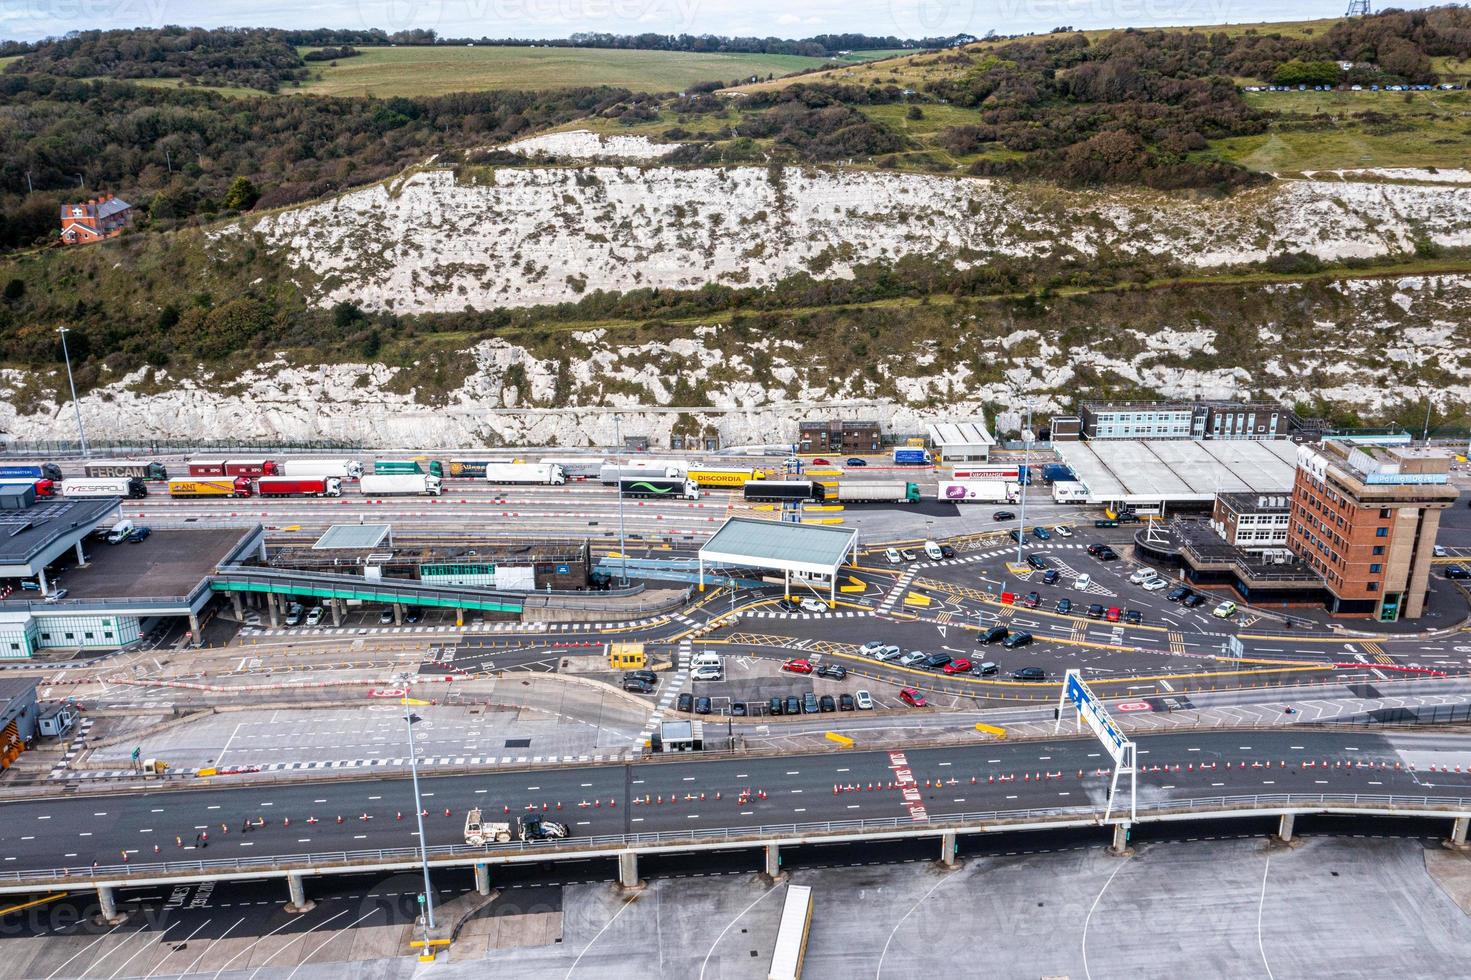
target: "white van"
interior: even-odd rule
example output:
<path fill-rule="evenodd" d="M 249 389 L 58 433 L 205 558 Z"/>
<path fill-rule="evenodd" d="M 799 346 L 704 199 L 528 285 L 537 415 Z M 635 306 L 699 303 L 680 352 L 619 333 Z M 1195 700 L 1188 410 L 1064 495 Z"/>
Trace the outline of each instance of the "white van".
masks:
<path fill-rule="evenodd" d="M 117 544 L 123 542 L 135 529 L 134 523 L 128 519 L 124 519 L 114 524 L 107 534 L 106 540 L 110 544 Z"/>
<path fill-rule="evenodd" d="M 932 540 L 926 540 L 923 546 L 925 553 L 931 560 L 938 561 L 943 560 L 944 555 L 938 543 Z"/>
<path fill-rule="evenodd" d="M 1129 581 L 1133 584 L 1139 585 L 1158 577 L 1159 573 L 1153 568 L 1145 566 L 1139 569 L 1131 575 Z"/>
<path fill-rule="evenodd" d="M 1074 589 L 1081 591 L 1086 591 L 1091 585 L 1091 576 L 1086 573 L 1078 575 L 1074 582 Z"/>
<path fill-rule="evenodd" d="M 718 671 L 723 668 L 723 661 L 720 655 L 710 651 L 705 651 L 695 655 L 691 662 L 691 669 L 696 670 L 712 667 Z"/>

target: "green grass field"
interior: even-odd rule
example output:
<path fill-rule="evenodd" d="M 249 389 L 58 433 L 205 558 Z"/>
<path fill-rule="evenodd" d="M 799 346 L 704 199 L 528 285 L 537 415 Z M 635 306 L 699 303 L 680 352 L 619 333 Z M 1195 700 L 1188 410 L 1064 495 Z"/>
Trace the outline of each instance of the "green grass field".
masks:
<path fill-rule="evenodd" d="M 510 89 L 540 89 L 603 84 L 640 91 L 676 91 L 699 81 L 727 81 L 752 76 L 780 75 L 828 64 L 824 59 L 779 55 L 738 55 L 552 47 L 436 47 L 364 48 L 363 54 L 336 63 L 310 63 L 315 77 L 291 92 L 345 96 L 427 96 L 459 91 Z"/>

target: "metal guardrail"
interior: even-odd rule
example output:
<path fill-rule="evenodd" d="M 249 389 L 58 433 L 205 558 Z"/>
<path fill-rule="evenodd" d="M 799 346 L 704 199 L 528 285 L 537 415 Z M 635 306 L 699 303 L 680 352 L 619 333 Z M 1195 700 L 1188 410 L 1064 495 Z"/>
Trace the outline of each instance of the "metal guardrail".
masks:
<path fill-rule="evenodd" d="M 459 844 L 429 846 L 429 858 L 454 863 L 533 853 L 549 857 L 577 857 L 589 851 L 689 846 L 758 846 L 766 841 L 821 836 L 898 834 L 917 836 L 980 825 L 1040 821 L 1057 826 L 1092 826 L 1104 824 L 1096 808 L 1051 808 L 975 811 L 932 819 L 921 825 L 906 817 L 772 824 L 720 829 L 698 829 L 571 838 L 556 844 L 545 842 L 515 842 L 477 846 Z M 244 874 L 305 869 L 313 872 L 419 860 L 419 848 L 401 848 L 330 851 L 268 857 L 178 861 L 0 872 L 0 882 L 51 883 L 98 879 L 144 879 L 177 875 Z M 1140 816 L 1176 814 L 1299 810 L 1322 807 L 1362 809 L 1431 810 L 1456 815 L 1471 815 L 1471 798 L 1366 794 L 1306 794 L 1285 793 L 1217 796 L 1140 804 L 1136 811 Z M 1127 814 L 1116 814 L 1109 824 L 1127 822 Z"/>

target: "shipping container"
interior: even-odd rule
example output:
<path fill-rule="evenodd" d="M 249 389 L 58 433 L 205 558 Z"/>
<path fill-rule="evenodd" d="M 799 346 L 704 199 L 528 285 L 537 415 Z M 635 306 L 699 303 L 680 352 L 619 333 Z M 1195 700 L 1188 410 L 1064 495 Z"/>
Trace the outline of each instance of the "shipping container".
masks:
<path fill-rule="evenodd" d="M 487 467 L 493 465 L 518 464 L 523 461 L 513 456 L 501 456 L 499 457 L 482 457 L 470 459 L 451 459 L 448 464 L 448 475 L 453 478 L 485 478 Z"/>
<path fill-rule="evenodd" d="M 167 467 L 159 462 L 135 461 L 104 461 L 87 463 L 84 467 L 85 477 L 102 478 L 135 477 L 147 480 L 163 481 L 168 479 Z"/>
<path fill-rule="evenodd" d="M 928 465 L 933 461 L 927 450 L 920 448 L 894 448 L 891 461 L 896 465 Z"/>
<path fill-rule="evenodd" d="M 940 482 L 937 499 L 957 503 L 1014 503 L 1020 500 L 1017 485 L 1000 480 L 965 480 Z"/>
<path fill-rule="evenodd" d="M 276 461 L 276 475 L 294 477 L 333 477 L 343 480 L 360 478 L 363 474 L 363 467 L 360 461 L 348 459 L 300 459 L 293 458 Z"/>
<path fill-rule="evenodd" d="M 173 479 L 168 482 L 168 492 L 171 497 L 250 497 L 253 493 L 251 481 L 245 476 L 231 478 L 227 477 L 219 477 L 212 479 Z"/>
<path fill-rule="evenodd" d="M 241 477 L 254 477 L 276 475 L 276 464 L 272 459 L 198 459 L 188 461 L 188 472 L 191 477 L 226 476 Z"/>
<path fill-rule="evenodd" d="M 665 477 L 644 476 L 640 477 L 626 477 L 620 480 L 620 491 L 623 496 L 634 497 L 659 497 L 695 500 L 699 499 L 700 493 L 699 487 L 694 481 L 678 477 Z"/>
<path fill-rule="evenodd" d="M 388 475 L 421 474 L 431 475 L 437 478 L 443 478 L 444 472 L 441 462 L 424 457 L 417 457 L 407 460 L 374 460 L 373 465 L 373 475 Z"/>
<path fill-rule="evenodd" d="M 747 467 L 743 468 L 733 467 L 699 466 L 688 469 L 688 478 L 699 484 L 702 488 L 719 487 L 739 488 L 749 481 L 759 481 L 767 478 L 767 474 L 764 470 Z"/>
<path fill-rule="evenodd" d="M 744 499 L 748 501 L 778 501 L 801 500 L 821 501 L 825 499 L 826 489 L 823 484 L 812 481 L 801 481 L 753 480 L 743 484 Z"/>
<path fill-rule="evenodd" d="M 565 475 L 560 465 L 548 463 L 510 463 L 506 464 L 490 464 L 485 467 L 484 479 L 493 484 L 522 484 L 561 485 L 566 483 Z"/>
<path fill-rule="evenodd" d="M 916 503 L 922 498 L 919 484 L 910 482 L 887 482 L 881 483 L 865 482 L 839 483 L 836 491 L 827 495 L 828 500 L 846 503 L 883 502 L 893 502 Z"/>
<path fill-rule="evenodd" d="M 63 478 L 60 468 L 56 463 L 42 463 L 20 464 L 16 463 L 0 464 L 0 481 L 9 482 L 33 481 L 39 479 L 48 479 L 59 483 Z"/>
<path fill-rule="evenodd" d="M 324 497 L 337 497 L 341 495 L 341 479 L 336 477 L 263 477 L 257 481 L 257 492 L 263 497 L 307 496 Z"/>
<path fill-rule="evenodd" d="M 61 496 L 66 497 L 104 497 L 113 496 L 139 499 L 147 496 L 147 488 L 143 478 L 136 477 L 83 477 L 64 480 L 61 484 Z"/>
<path fill-rule="evenodd" d="M 423 495 L 438 496 L 443 491 L 440 477 L 426 474 L 400 474 L 380 474 L 364 475 L 360 482 L 360 489 L 365 496 Z"/>

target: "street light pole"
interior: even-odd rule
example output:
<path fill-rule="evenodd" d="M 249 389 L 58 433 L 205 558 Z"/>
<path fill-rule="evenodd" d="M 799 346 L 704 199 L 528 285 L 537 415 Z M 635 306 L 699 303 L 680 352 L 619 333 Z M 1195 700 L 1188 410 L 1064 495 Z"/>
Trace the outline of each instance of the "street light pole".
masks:
<path fill-rule="evenodd" d="M 76 391 L 70 363 L 68 346 L 66 340 L 67 328 L 63 326 L 57 328 L 60 334 L 70 391 L 77 418 L 81 456 L 85 459 L 89 455 L 84 431 L 82 414 Z"/>
<path fill-rule="evenodd" d="M 624 507 L 622 463 L 615 464 L 618 470 L 619 543 L 620 571 L 619 583 L 620 588 L 628 588 L 626 547 L 625 542 Z M 621 423 L 620 416 L 615 413 L 615 454 L 621 452 Z"/>
<path fill-rule="evenodd" d="M 1027 416 L 1026 425 L 1022 433 L 1024 448 L 1023 464 L 1019 470 L 1018 490 L 1019 494 L 1019 521 L 1016 562 L 1019 566 L 1023 560 L 1023 549 L 1026 533 L 1026 488 L 1030 478 L 1030 450 L 1032 443 L 1032 403 L 1029 399 L 1026 405 Z"/>
<path fill-rule="evenodd" d="M 424 884 L 425 924 L 425 938 L 428 939 L 428 931 L 435 928 L 434 909 L 423 817 L 424 811 L 419 787 L 413 726 L 415 719 L 408 703 L 408 676 L 405 672 L 402 676 L 404 687 L 404 718 L 408 732 L 409 752 L 421 862 Z"/>
<path fill-rule="evenodd" d="M 1431 416 L 1433 402 L 1430 394 L 1427 391 L 1427 398 L 1426 413 L 1424 427 L 1422 434 L 1422 443 L 1428 446 L 1428 432 Z"/>

